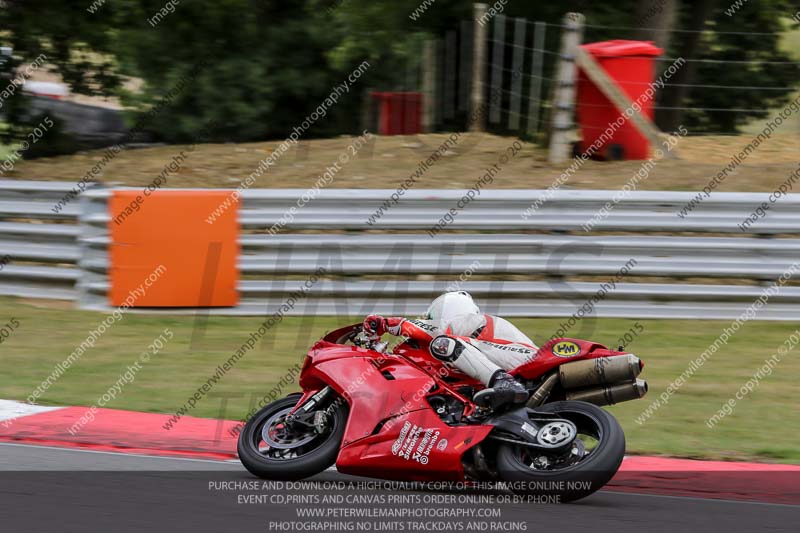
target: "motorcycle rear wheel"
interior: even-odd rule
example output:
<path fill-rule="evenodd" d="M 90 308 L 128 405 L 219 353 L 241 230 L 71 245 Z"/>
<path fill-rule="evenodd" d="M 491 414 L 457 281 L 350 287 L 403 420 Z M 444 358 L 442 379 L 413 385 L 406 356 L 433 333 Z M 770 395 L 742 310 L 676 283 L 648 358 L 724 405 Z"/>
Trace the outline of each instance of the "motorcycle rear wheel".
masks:
<path fill-rule="evenodd" d="M 310 477 L 324 471 L 335 463 L 343 436 L 347 419 L 348 405 L 343 401 L 335 401 L 329 409 L 328 422 L 325 433 L 317 434 L 313 430 L 291 428 L 284 423 L 285 417 L 297 403 L 302 395 L 294 394 L 269 404 L 253 416 L 246 424 L 240 433 L 237 448 L 239 459 L 248 471 L 261 478 L 274 480 L 293 481 Z"/>
<path fill-rule="evenodd" d="M 573 452 L 568 458 L 548 459 L 546 454 L 528 447 L 505 443 L 498 447 L 496 469 L 501 480 L 520 483 L 511 483 L 511 489 L 520 494 L 546 496 L 563 503 L 586 497 L 604 486 L 617 472 L 625 454 L 625 439 L 624 432 L 615 418 L 602 408 L 589 403 L 577 401 L 563 401 L 547 404 L 536 408 L 536 412 L 549 412 L 560 418 L 568 419 L 577 426 L 578 434 L 573 446 Z M 589 450 L 583 439 L 595 445 Z"/>

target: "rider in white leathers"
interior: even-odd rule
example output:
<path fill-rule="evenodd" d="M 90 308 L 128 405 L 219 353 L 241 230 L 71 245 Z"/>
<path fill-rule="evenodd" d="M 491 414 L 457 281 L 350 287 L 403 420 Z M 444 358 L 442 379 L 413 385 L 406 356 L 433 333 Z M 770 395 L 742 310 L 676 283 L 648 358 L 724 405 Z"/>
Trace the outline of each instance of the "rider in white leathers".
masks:
<path fill-rule="evenodd" d="M 479 405 L 497 407 L 510 403 L 524 403 L 528 398 L 527 390 L 506 372 L 533 358 L 538 348 L 533 341 L 512 324 L 503 318 L 482 313 L 469 294 L 463 291 L 444 293 L 432 302 L 424 320 L 411 320 L 400 317 L 367 316 L 364 322 L 364 331 L 376 337 L 387 332 L 394 335 L 409 337 L 429 344 L 432 355 L 485 384 L 488 388 L 476 394 L 474 400 Z"/>

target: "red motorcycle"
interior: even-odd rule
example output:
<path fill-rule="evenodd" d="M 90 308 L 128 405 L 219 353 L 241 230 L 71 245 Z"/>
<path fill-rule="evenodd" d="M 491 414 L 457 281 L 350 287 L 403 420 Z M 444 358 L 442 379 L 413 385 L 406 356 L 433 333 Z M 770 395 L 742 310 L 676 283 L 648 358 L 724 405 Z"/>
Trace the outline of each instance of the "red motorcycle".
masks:
<path fill-rule="evenodd" d="M 358 324 L 334 331 L 315 344 L 306 356 L 299 379 L 303 392 L 287 396 L 263 408 L 248 421 L 239 436 L 238 455 L 244 466 L 256 476 L 276 480 L 297 480 L 318 474 L 335 463 L 337 470 L 345 474 L 406 481 L 503 481 L 516 493 L 556 495 L 563 502 L 585 497 L 605 485 L 618 470 L 625 452 L 625 435 L 615 418 L 599 406 L 640 398 L 647 392 L 647 383 L 638 378 L 644 364 L 635 355 L 609 349 L 597 343 L 574 339 L 556 339 L 541 347 L 532 359 L 509 372 L 531 391 L 528 404 L 495 411 L 475 405 L 470 399 L 484 385 L 436 360 L 417 340 L 405 339 L 388 352 L 388 343 L 368 339 Z"/>

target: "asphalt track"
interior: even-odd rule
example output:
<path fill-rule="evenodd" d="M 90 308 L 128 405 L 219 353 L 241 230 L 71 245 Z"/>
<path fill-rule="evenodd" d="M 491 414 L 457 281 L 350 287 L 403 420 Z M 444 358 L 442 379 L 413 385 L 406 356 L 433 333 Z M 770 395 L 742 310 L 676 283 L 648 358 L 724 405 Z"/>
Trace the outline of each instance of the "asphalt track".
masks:
<path fill-rule="evenodd" d="M 297 508 L 304 506 L 267 503 L 251 504 L 238 502 L 236 493 L 210 489 L 212 480 L 249 481 L 254 479 L 237 462 L 134 455 L 0 443 L 0 530 L 12 532 L 161 531 L 213 532 L 282 530 L 271 526 L 270 522 L 303 523 L 310 527 L 322 519 L 298 519 Z M 496 519 L 524 531 L 584 532 L 588 530 L 626 533 L 692 531 L 714 532 L 795 531 L 800 520 L 800 506 L 622 493 L 602 491 L 579 502 L 567 505 L 547 504 L 498 504 L 503 517 Z M 316 481 L 356 480 L 333 471 L 328 471 L 312 479 Z M 433 520 L 422 521 L 424 528 L 445 522 Z M 455 521 L 444 521 L 454 528 Z M 282 529 L 286 531 L 300 531 L 304 529 Z"/>

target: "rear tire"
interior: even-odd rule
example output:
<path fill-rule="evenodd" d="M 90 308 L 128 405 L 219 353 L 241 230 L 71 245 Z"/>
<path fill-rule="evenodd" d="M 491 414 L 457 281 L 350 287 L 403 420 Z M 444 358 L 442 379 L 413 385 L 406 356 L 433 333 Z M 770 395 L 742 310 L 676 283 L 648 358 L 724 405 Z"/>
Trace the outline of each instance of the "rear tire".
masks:
<path fill-rule="evenodd" d="M 535 469 L 526 461 L 527 451 L 524 447 L 512 444 L 503 444 L 498 447 L 496 467 L 502 481 L 523 482 L 525 486 L 512 486 L 512 490 L 521 494 L 547 496 L 557 496 L 559 502 L 569 502 L 588 496 L 608 483 L 617 472 L 625 454 L 625 439 L 624 432 L 615 418 L 602 408 L 585 402 L 575 401 L 564 401 L 547 404 L 535 409 L 540 412 L 551 412 L 560 417 L 589 426 L 595 424 L 598 435 L 596 447 L 576 463 L 551 470 Z"/>
<path fill-rule="evenodd" d="M 263 443 L 262 432 L 265 425 L 274 417 L 296 405 L 302 395 L 294 394 L 265 406 L 246 423 L 240 434 L 237 447 L 239 459 L 248 471 L 261 478 L 274 480 L 291 481 L 307 478 L 324 471 L 335 463 L 343 436 L 348 416 L 348 404 L 343 401 L 336 402 L 337 406 L 329 415 L 331 427 L 327 433 L 319 435 L 294 451 L 290 450 L 286 454 L 295 453 L 296 457 L 274 457 L 269 455 L 269 451 L 260 450 L 260 443 Z"/>

